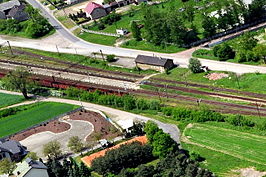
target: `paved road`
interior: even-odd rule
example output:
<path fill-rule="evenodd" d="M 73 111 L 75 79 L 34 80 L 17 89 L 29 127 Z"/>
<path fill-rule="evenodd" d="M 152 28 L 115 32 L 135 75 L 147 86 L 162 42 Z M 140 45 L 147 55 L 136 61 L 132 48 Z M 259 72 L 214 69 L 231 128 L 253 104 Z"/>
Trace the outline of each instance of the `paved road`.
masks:
<path fill-rule="evenodd" d="M 76 51 L 72 49 L 74 48 L 59 48 L 60 52 L 69 53 L 77 53 L 85 55 L 89 55 L 93 52 L 100 52 L 101 49 L 104 54 L 114 54 L 117 56 L 132 57 L 132 63 L 134 62 L 133 58 L 135 58 L 138 54 L 149 55 L 151 56 L 154 55 L 162 57 L 170 58 L 174 59 L 174 63 L 179 65 L 181 67 L 187 67 L 189 58 L 190 58 L 193 51 L 198 48 L 193 48 L 180 53 L 172 54 L 166 54 L 153 52 L 143 51 L 131 49 L 127 49 L 116 47 L 100 45 L 87 42 L 75 36 L 67 29 L 50 13 L 48 9 L 42 5 L 36 0 L 27 0 L 32 6 L 39 9 L 42 13 L 49 21 L 62 36 L 67 39 L 72 43 L 75 44 Z M 255 72 L 266 73 L 266 67 L 253 66 L 240 64 L 235 64 L 226 62 L 222 62 L 209 60 L 200 59 L 203 65 L 207 66 L 212 70 L 218 70 L 235 72 L 240 74 L 247 73 L 253 73 Z M 53 45 L 47 45 L 42 43 L 34 42 L 28 42 L 10 41 L 11 45 L 19 47 L 24 47 L 42 50 L 57 52 L 57 48 Z M 5 40 L 0 40 L 1 43 L 5 42 Z"/>

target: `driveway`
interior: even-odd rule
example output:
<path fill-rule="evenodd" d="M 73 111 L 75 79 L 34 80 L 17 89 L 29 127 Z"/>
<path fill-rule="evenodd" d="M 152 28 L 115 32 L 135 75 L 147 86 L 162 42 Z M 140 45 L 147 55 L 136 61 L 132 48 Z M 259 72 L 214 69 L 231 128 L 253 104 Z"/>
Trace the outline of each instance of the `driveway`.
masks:
<path fill-rule="evenodd" d="M 82 139 L 82 140 L 85 144 L 85 138 L 93 132 L 93 128 L 92 124 L 86 121 L 76 120 L 65 120 L 64 122 L 71 124 L 71 128 L 67 131 L 60 133 L 56 134 L 51 132 L 43 132 L 32 135 L 25 139 L 19 142 L 23 145 L 26 146 L 28 150 L 32 152 L 36 152 L 39 157 L 44 158 L 44 156 L 42 152 L 43 148 L 44 145 L 51 141 L 57 140 L 61 145 L 63 154 L 64 153 L 68 153 L 70 151 L 67 145 L 69 138 L 73 136 L 77 136 Z"/>

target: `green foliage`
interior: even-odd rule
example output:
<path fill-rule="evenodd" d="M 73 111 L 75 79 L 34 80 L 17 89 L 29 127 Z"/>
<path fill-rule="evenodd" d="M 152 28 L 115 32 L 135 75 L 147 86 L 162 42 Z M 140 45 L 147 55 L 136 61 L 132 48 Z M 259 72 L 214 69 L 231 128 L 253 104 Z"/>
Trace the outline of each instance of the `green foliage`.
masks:
<path fill-rule="evenodd" d="M 145 125 L 144 131 L 146 132 L 146 135 L 149 141 L 149 143 L 152 147 L 153 148 L 152 152 L 154 156 L 159 157 L 164 157 L 171 152 L 175 152 L 178 148 L 178 144 L 171 138 L 169 134 L 165 133 L 160 129 L 159 129 L 157 125 L 151 121 L 148 121 Z"/>
<path fill-rule="evenodd" d="M 11 71 L 2 79 L 4 87 L 5 87 L 12 90 L 19 90 L 23 95 L 25 99 L 27 99 L 29 98 L 27 94 L 28 92 L 29 86 L 30 88 L 30 83 L 29 79 L 30 73 L 24 68 L 17 68 L 16 70 L 12 71 Z"/>
<path fill-rule="evenodd" d="M 257 46 L 253 48 L 253 51 L 256 57 L 260 58 L 258 59 L 263 59 L 264 63 L 266 63 L 266 45 L 260 44 L 257 45 Z"/>
<path fill-rule="evenodd" d="M 219 58 L 220 61 L 225 61 L 229 59 L 233 59 L 235 57 L 235 53 L 231 47 L 229 45 L 225 43 L 225 44 L 215 46 L 213 49 L 214 56 Z"/>
<path fill-rule="evenodd" d="M 109 174 L 107 173 L 117 174 L 124 168 L 130 168 L 137 167 L 139 164 L 146 163 L 154 159 L 152 155 L 152 148 L 148 145 L 141 145 L 141 144 L 137 142 L 132 142 L 134 143 L 123 145 L 121 145 L 120 148 L 107 151 L 106 155 L 102 157 L 100 157 L 92 161 L 92 169 L 96 171 L 98 173 L 104 175 Z"/>
<path fill-rule="evenodd" d="M 190 70 L 194 73 L 199 73 L 203 72 L 202 67 L 201 69 L 201 64 L 199 60 L 195 58 L 190 58 L 189 62 L 189 66 L 188 66 Z"/>
<path fill-rule="evenodd" d="M 16 167 L 16 163 L 14 162 L 9 161 L 9 159 L 5 158 L 1 160 L 0 163 L 0 174 L 12 174 L 13 171 Z"/>
<path fill-rule="evenodd" d="M 245 126 L 250 127 L 254 127 L 255 125 L 255 123 L 245 118 L 244 116 L 240 115 L 234 115 L 236 116 L 232 116 L 226 119 L 227 122 L 235 126 L 241 126 L 241 127 Z"/>
<path fill-rule="evenodd" d="M 77 153 L 81 152 L 84 147 L 84 145 L 81 140 L 78 136 L 73 136 L 72 138 L 71 136 L 68 142 L 68 145 L 67 145 L 70 149 L 72 151 L 75 153 Z"/>
<path fill-rule="evenodd" d="M 56 141 L 52 141 L 48 143 L 43 146 L 43 154 L 46 156 L 50 157 L 54 159 L 56 159 L 62 155 L 61 146 L 61 145 L 58 141 L 54 140 Z"/>
<path fill-rule="evenodd" d="M 239 50 L 246 51 L 251 50 L 257 45 L 258 41 L 254 36 L 254 34 L 250 32 L 247 32 L 243 34 L 239 39 L 239 41 L 238 46 Z"/>
<path fill-rule="evenodd" d="M 141 101 L 133 96 L 129 95 L 118 96 L 116 95 L 107 95 L 99 91 L 91 92 L 86 91 L 77 89 L 75 88 L 68 88 L 68 89 L 64 91 L 67 96 L 68 97 L 75 98 L 80 97 L 82 100 L 97 103 L 97 104 L 108 105 L 116 107 L 125 109 L 126 110 L 131 110 L 135 109 L 139 110 L 160 110 L 160 104 L 159 102 L 154 100 L 150 101 L 146 100 L 141 100 Z"/>
<path fill-rule="evenodd" d="M 206 38 L 210 37 L 216 34 L 216 24 L 213 18 L 212 18 L 208 16 L 203 16 L 202 26 L 204 30 L 203 35 Z"/>
<path fill-rule="evenodd" d="M 126 138 L 137 136 L 143 136 L 145 134 L 144 129 L 144 123 L 140 122 L 134 122 L 132 127 L 129 128 L 129 133 L 128 131 L 125 135 Z"/>
<path fill-rule="evenodd" d="M 116 55 L 111 54 L 113 55 L 108 55 L 107 54 L 106 59 L 108 62 L 112 62 L 116 61 L 115 56 Z"/>
<path fill-rule="evenodd" d="M 114 23 L 120 20 L 121 19 L 121 15 L 114 12 L 110 13 L 110 14 L 106 16 L 101 19 L 104 24 L 112 25 Z"/>
<path fill-rule="evenodd" d="M 40 158 L 38 157 L 36 152 L 30 152 L 26 155 L 25 159 L 28 158 L 32 159 L 33 160 L 37 160 Z"/>
<path fill-rule="evenodd" d="M 141 37 L 141 33 L 140 29 L 135 21 L 132 21 L 131 25 L 131 29 L 132 33 L 134 39 L 135 38 L 136 41 L 140 41 L 142 38 Z"/>

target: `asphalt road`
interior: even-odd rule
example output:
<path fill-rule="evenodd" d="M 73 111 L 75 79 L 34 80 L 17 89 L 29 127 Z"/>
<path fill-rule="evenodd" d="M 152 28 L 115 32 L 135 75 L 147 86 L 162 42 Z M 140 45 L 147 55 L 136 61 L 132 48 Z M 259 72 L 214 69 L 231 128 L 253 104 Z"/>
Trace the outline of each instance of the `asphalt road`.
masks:
<path fill-rule="evenodd" d="M 14 40 L 10 42 L 12 46 L 31 48 L 36 49 L 57 52 L 58 48 L 60 52 L 67 53 L 71 53 L 75 54 L 76 52 L 83 55 L 90 55 L 94 52 L 100 53 L 100 49 L 104 54 L 114 54 L 117 56 L 129 57 L 132 59 L 130 65 L 134 65 L 134 59 L 138 54 L 153 56 L 153 55 L 173 59 L 175 64 L 179 65 L 181 67 L 187 67 L 189 59 L 194 50 L 195 50 L 199 47 L 189 49 L 185 51 L 173 54 L 167 54 L 145 51 L 115 47 L 96 44 L 90 43 L 83 40 L 75 36 L 67 29 L 50 13 L 48 9 L 42 5 L 36 0 L 26 0 L 34 7 L 40 9 L 41 12 L 49 21 L 62 36 L 67 39 L 75 46 L 75 51 L 73 47 L 65 48 L 55 47 L 55 45 L 44 44 L 36 40 L 33 42 L 23 42 Z M 228 71 L 238 73 L 238 74 L 259 72 L 260 73 L 266 73 L 266 67 L 248 65 L 233 63 L 216 61 L 214 60 L 200 59 L 202 65 L 207 66 L 212 70 Z M 6 40 L 0 39 L 1 44 L 7 41 Z M 216 40 L 221 40 L 225 37 L 221 38 Z"/>

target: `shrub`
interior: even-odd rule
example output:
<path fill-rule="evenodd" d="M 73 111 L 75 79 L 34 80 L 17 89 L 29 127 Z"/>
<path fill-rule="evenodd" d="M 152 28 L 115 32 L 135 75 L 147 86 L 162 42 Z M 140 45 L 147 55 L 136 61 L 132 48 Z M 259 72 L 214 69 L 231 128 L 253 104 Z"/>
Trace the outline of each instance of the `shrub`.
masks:
<path fill-rule="evenodd" d="M 233 116 L 226 119 L 227 122 L 235 126 L 239 126 L 243 127 L 245 126 L 250 127 L 254 127 L 255 125 L 255 123 L 245 118 L 244 116 L 240 115 L 235 115 L 237 116 Z"/>
<path fill-rule="evenodd" d="M 115 56 L 116 55 L 108 55 L 107 54 L 106 59 L 108 62 L 112 62 L 116 61 Z"/>
<path fill-rule="evenodd" d="M 229 59 L 233 59 L 235 57 L 235 53 L 231 47 L 229 45 L 225 43 L 225 44 L 215 46 L 213 50 L 214 54 L 214 56 L 219 58 L 221 62 L 222 61 L 225 61 Z"/>
<path fill-rule="evenodd" d="M 195 58 L 190 58 L 189 62 L 189 66 L 188 66 L 190 70 L 194 73 L 199 73 L 203 72 L 202 67 L 201 69 L 201 64 L 199 60 Z"/>

